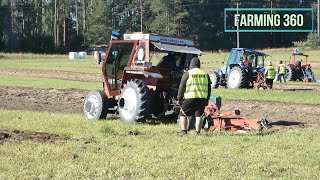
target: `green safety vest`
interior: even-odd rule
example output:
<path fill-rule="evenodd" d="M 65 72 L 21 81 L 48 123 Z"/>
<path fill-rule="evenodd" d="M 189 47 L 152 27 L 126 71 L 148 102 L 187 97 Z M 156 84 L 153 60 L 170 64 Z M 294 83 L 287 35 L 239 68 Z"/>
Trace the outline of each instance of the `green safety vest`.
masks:
<path fill-rule="evenodd" d="M 285 74 L 286 72 L 286 68 L 285 64 L 279 64 L 280 72 L 278 73 Z"/>
<path fill-rule="evenodd" d="M 276 74 L 276 71 L 274 67 L 272 66 L 267 66 L 268 74 L 267 73 L 266 78 L 270 79 L 274 79 Z"/>
<path fill-rule="evenodd" d="M 186 83 L 186 90 L 184 94 L 184 98 L 186 99 L 197 98 L 207 98 L 208 94 L 208 76 L 206 72 L 198 68 L 194 68 L 188 71 L 189 75 L 188 79 Z"/>

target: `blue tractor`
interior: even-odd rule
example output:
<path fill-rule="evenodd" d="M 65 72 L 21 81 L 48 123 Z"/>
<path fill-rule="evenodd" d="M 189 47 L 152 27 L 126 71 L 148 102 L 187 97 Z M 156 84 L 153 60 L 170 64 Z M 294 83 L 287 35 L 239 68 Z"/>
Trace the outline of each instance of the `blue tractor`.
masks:
<path fill-rule="evenodd" d="M 264 79 L 263 74 L 265 70 L 264 67 L 264 60 L 267 54 L 257 51 L 246 48 L 233 48 L 228 59 L 227 63 L 216 71 L 209 73 L 212 84 L 212 88 L 217 88 L 220 86 L 225 86 L 226 88 L 233 89 L 248 88 L 252 88 L 258 84 L 263 84 Z"/>

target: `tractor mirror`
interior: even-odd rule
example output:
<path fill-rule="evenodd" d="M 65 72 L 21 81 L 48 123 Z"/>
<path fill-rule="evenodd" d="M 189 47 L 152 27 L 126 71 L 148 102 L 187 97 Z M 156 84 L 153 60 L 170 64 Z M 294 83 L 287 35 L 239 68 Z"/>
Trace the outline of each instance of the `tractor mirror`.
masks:
<path fill-rule="evenodd" d="M 143 47 L 142 49 L 141 47 L 138 51 L 137 58 L 139 61 L 143 61 L 144 59 L 144 55 L 145 55 Z"/>
<path fill-rule="evenodd" d="M 235 115 L 240 115 L 240 110 L 235 110 Z"/>

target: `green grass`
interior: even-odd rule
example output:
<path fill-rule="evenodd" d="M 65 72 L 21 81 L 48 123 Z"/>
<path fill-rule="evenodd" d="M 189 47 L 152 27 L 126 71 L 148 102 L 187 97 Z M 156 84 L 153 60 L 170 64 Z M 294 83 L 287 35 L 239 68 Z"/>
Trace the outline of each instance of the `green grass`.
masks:
<path fill-rule="evenodd" d="M 98 66 L 90 55 L 86 60 L 69 60 L 67 55 L 40 55 L 28 54 L 24 54 L 22 59 L 22 63 L 21 63 L 19 54 L 14 54 L 0 53 L 0 68 L 11 69 L 36 69 L 47 70 L 66 71 L 75 72 L 90 73 L 94 73 L 98 74 L 101 73 L 101 69 L 99 65 Z"/>
<path fill-rule="evenodd" d="M 202 63 L 202 67 L 210 68 L 209 67 L 213 70 L 217 70 L 219 68 L 223 66 L 222 62 L 227 62 L 227 61 L 229 57 L 229 52 L 213 53 L 209 53 L 209 52 L 199 57 Z M 292 56 L 293 48 L 290 48 L 286 49 L 268 49 L 258 50 L 270 55 L 265 59 L 265 63 L 270 60 L 275 65 L 281 60 L 286 63 L 289 63 L 289 59 L 292 63 L 293 58 Z M 309 55 L 308 59 L 308 63 L 311 63 L 312 69 L 313 69 L 316 76 L 316 77 L 320 76 L 320 67 L 318 66 L 313 66 L 312 62 L 313 63 L 320 63 L 319 52 L 318 50 L 301 50 L 302 53 Z M 303 64 L 305 63 L 305 59 L 304 59 L 299 56 L 297 60 L 301 59 L 303 60 Z"/>
<path fill-rule="evenodd" d="M 176 137 L 174 133 L 178 130 L 179 126 L 175 124 L 167 125 L 163 124 L 157 125 L 128 125 L 116 120 L 86 122 L 81 115 L 73 114 L 58 114 L 42 112 L 13 111 L 0 109 L 0 127 L 8 129 L 30 130 L 57 134 L 72 137 L 67 141 L 50 142 L 43 143 L 31 141 L 26 141 L 19 143 L 5 143 L 0 146 L 0 176 L 9 179 L 318 179 L 320 167 L 320 132 L 316 130 L 295 129 L 284 132 L 278 132 L 267 134 L 252 133 L 243 135 L 224 133 L 211 132 L 206 136 L 194 137 L 192 132 L 183 138 Z M 129 131 L 137 132 L 137 136 L 129 135 Z M 78 154 L 78 158 L 72 159 L 70 154 Z"/>
<path fill-rule="evenodd" d="M 290 59 L 292 63 L 292 56 L 293 48 L 283 49 L 267 49 L 259 50 L 257 51 L 261 51 L 269 55 L 266 59 L 271 61 L 274 63 L 281 60 L 284 61 L 289 62 L 289 58 Z M 200 59 L 203 61 L 201 62 L 218 62 L 220 63 L 225 62 L 228 60 L 230 51 L 226 52 L 216 53 L 205 52 L 205 54 L 201 56 L 200 55 Z M 320 62 L 320 58 L 318 58 L 318 55 L 319 51 L 317 50 L 301 50 L 302 53 L 309 55 L 308 60 L 311 64 L 311 66 L 313 62 L 317 62 L 318 63 Z M 300 59 L 304 60 L 305 59 L 301 58 L 303 56 L 296 56 L 299 57 L 297 60 Z"/>
<path fill-rule="evenodd" d="M 34 69 L 55 70 L 76 72 L 91 73 L 95 73 L 100 74 L 101 70 L 99 66 L 94 62 L 92 55 L 89 55 L 86 60 L 69 60 L 67 55 L 47 55 L 27 54 L 23 54 L 22 59 L 22 63 L 20 63 L 20 54 L 12 53 L 14 54 L 4 53 L 0 53 L 0 68 L 28 69 Z M 213 53 L 209 52 L 205 52 L 205 54 L 200 57 L 202 63 L 202 67 L 208 68 L 214 70 L 218 69 L 219 67 L 223 66 L 222 62 L 226 62 L 229 56 L 229 52 Z M 267 57 L 266 61 L 270 60 L 274 63 L 281 60 L 288 62 L 292 57 L 293 48 L 286 49 L 268 49 L 260 50 L 270 55 Z M 318 63 L 320 62 L 320 58 L 318 58 L 318 50 L 302 50 L 302 52 L 309 55 L 308 62 L 313 63 L 317 62 Z M 159 60 L 166 54 L 160 53 L 153 58 L 153 65 L 156 65 Z M 320 68 L 316 66 L 313 66 L 316 76 L 320 73 Z"/>
<path fill-rule="evenodd" d="M 320 163 L 320 133 L 318 129 L 306 129 L 298 128 L 275 132 L 270 134 L 254 132 L 242 135 L 238 134 L 211 132 L 196 138 L 192 132 L 183 138 L 176 137 L 174 133 L 181 128 L 176 124 L 163 124 L 155 125 L 145 124 L 131 125 L 125 124 L 118 120 L 111 119 L 104 121 L 88 122 L 79 114 L 64 114 L 44 112 L 18 111 L 0 109 L 0 128 L 15 130 L 29 130 L 56 134 L 70 137 L 70 140 L 40 143 L 35 141 L 9 142 L 0 145 L 0 179 L 319 179 Z M 101 73 L 100 68 L 90 59 L 83 61 L 76 61 L 68 60 L 68 55 L 40 55 L 24 54 L 22 65 L 17 54 L 0 54 L 0 68 L 29 69 L 40 69 L 79 72 Z M 260 100 L 293 103 L 319 104 L 320 98 L 319 93 L 295 91 L 291 92 L 273 91 L 241 90 L 213 89 L 213 95 L 220 95 L 223 99 Z M 0 86 L 11 86 L 41 88 L 70 89 L 101 89 L 101 84 L 97 83 L 82 82 L 41 78 L 0 76 Z M 202 67 L 220 67 L 225 54 L 206 54 L 200 58 L 205 62 L 213 61 L 213 64 L 206 64 Z M 270 50 L 273 55 L 272 58 L 289 56 L 292 50 Z M 312 62 L 319 62 L 316 55 L 316 51 L 309 51 Z M 78 158 L 72 159 L 71 154 L 78 154 Z M 313 83 L 307 85 L 316 86 L 319 84 Z M 129 135 L 136 131 L 137 135 Z"/>
<path fill-rule="evenodd" d="M 50 88 L 59 89 L 82 89 L 89 90 L 100 89 L 102 85 L 99 83 L 84 82 L 76 81 L 64 80 L 52 79 L 40 78 L 26 77 L 6 76 L 1 76 L 0 74 L 0 86 L 5 86 L 24 87 L 41 88 L 46 89 Z"/>
<path fill-rule="evenodd" d="M 319 91 L 284 91 L 280 90 L 266 91 L 246 89 L 233 90 L 227 89 L 220 88 L 212 90 L 212 95 L 219 96 L 220 96 L 224 99 L 229 100 L 254 100 L 265 101 L 282 102 L 286 103 L 307 104 L 313 104 L 318 105 L 320 104 L 320 100 Z"/>

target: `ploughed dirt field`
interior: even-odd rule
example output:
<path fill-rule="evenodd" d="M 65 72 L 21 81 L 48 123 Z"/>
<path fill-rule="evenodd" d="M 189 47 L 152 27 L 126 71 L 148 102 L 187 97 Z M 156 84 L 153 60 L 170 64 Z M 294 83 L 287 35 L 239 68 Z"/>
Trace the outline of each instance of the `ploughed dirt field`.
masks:
<path fill-rule="evenodd" d="M 8 87 L 0 87 L 0 108 L 18 110 L 43 111 L 65 113 L 82 113 L 83 104 L 86 94 L 90 91 L 80 90 L 67 90 L 45 89 L 40 89 Z M 320 127 L 319 114 L 320 116 L 320 105 L 313 105 L 293 104 L 273 102 L 250 101 L 232 100 L 222 100 L 222 111 L 227 111 L 240 110 L 242 115 L 251 118 L 257 118 L 261 119 L 265 118 L 273 123 L 277 126 L 282 127 L 300 126 L 309 127 Z"/>
<path fill-rule="evenodd" d="M 0 86 L 0 108 L 6 109 L 17 110 L 44 111 L 58 113 L 82 113 L 83 104 L 86 94 L 90 91 L 72 89 L 68 90 L 46 89 L 39 89 L 16 87 L 10 87 Z M 320 128 L 320 122 L 319 118 L 320 112 L 320 101 L 318 105 L 313 105 L 293 104 L 273 102 L 250 101 L 232 100 L 222 100 L 222 111 L 229 111 L 240 110 L 242 115 L 249 118 L 267 119 L 272 124 L 274 129 L 278 129 L 283 130 L 289 128 Z M 29 77 L 39 77 L 56 79 L 71 80 L 89 82 L 101 82 L 102 80 L 101 75 L 97 74 L 81 73 L 54 71 L 36 70 L 21 70 L 9 69 L 7 70 L 1 69 L 0 75 L 20 76 Z M 38 141 L 53 141 L 66 139 L 66 137 L 60 137 L 57 135 L 44 133 L 24 131 L 15 130 L 11 131 L 0 128 L 0 144 L 6 141 L 19 141 L 27 139 Z M 280 84 L 275 84 L 274 89 L 282 89 L 299 90 L 303 89 L 315 91 L 320 91 L 320 85 L 302 85 L 287 84 L 284 86 Z"/>
<path fill-rule="evenodd" d="M 15 130 L 10 130 L 0 129 L 0 145 L 6 141 L 17 142 L 25 140 L 31 140 L 41 142 L 53 142 L 59 140 L 66 140 L 70 138 L 66 137 L 65 137 L 54 134 L 50 134 L 41 132 L 25 131 Z"/>

